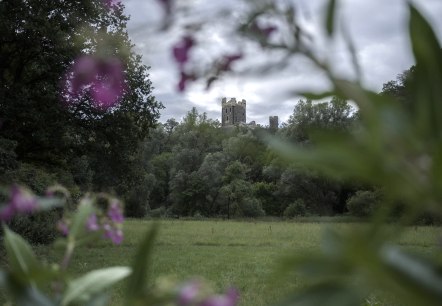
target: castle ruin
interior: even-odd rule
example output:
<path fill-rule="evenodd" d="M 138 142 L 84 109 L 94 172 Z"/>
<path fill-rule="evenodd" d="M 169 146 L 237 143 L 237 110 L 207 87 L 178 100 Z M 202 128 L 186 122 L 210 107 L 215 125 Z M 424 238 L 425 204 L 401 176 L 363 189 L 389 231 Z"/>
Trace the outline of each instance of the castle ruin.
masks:
<path fill-rule="evenodd" d="M 231 98 L 228 102 L 225 96 L 222 100 L 222 126 L 228 126 L 242 124 L 240 123 L 246 124 L 246 100 L 242 99 L 242 101 L 236 101 L 236 98 Z"/>
<path fill-rule="evenodd" d="M 221 102 L 222 106 L 221 110 L 222 112 L 222 126 L 226 127 L 243 124 L 249 126 L 250 128 L 254 128 L 257 126 L 254 120 L 248 124 L 246 122 L 246 100 L 242 99 L 241 101 L 237 101 L 236 98 L 231 98 L 228 102 L 226 97 L 224 97 Z M 275 131 L 278 129 L 279 124 L 279 120 L 278 116 L 269 116 L 269 126 L 270 130 Z"/>
<path fill-rule="evenodd" d="M 278 131 L 279 124 L 279 120 L 278 116 L 269 116 L 269 126 L 270 130 L 276 131 L 277 129 Z"/>

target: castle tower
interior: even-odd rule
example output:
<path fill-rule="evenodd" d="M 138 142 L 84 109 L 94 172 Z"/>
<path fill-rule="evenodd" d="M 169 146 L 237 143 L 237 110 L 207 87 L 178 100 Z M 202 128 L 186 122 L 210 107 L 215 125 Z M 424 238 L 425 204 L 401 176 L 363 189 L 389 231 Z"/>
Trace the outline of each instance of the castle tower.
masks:
<path fill-rule="evenodd" d="M 246 100 L 238 101 L 237 103 L 236 98 L 231 98 L 228 102 L 226 98 L 222 98 L 222 122 L 222 126 L 236 125 L 242 123 L 246 124 Z"/>
<path fill-rule="evenodd" d="M 279 125 L 279 120 L 278 116 L 269 116 L 269 124 L 270 130 L 275 131 L 278 129 Z"/>

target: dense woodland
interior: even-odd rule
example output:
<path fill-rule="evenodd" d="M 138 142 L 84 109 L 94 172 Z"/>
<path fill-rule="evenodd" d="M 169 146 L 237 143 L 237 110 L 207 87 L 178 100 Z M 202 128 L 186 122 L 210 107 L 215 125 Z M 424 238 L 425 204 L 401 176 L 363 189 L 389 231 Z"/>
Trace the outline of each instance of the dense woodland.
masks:
<path fill-rule="evenodd" d="M 338 98 L 323 103 L 301 100 L 296 104 L 289 120 L 276 131 L 265 127 L 252 128 L 243 126 L 227 129 L 221 128 L 220 123 L 193 109 L 180 121 L 171 119 L 164 123 L 158 122 L 163 105 L 152 95 L 147 66 L 142 64 L 140 56 L 134 53 L 126 29 L 127 18 L 121 5 L 116 5 L 110 11 L 93 2 L 79 0 L 59 3 L 56 7 L 50 3 L 31 1 L 3 1 L 0 13 L 0 177 L 2 185 L 9 185 L 13 182 L 26 185 L 38 194 L 43 194 L 48 186 L 57 183 L 67 186 L 74 199 L 89 191 L 104 191 L 118 195 L 125 200 L 126 215 L 131 217 L 160 216 L 242 217 L 316 215 L 333 215 L 346 213 L 352 210 L 351 199 L 355 196 L 374 204 L 380 193 L 380 186 L 367 186 L 354 182 L 332 180 L 300 165 L 288 163 L 271 148 L 265 139 L 269 135 L 296 145 L 315 146 L 311 133 L 321 129 L 333 129 L 338 133 L 358 128 L 358 112 L 347 102 Z M 118 106 L 105 110 L 95 109 L 87 96 L 67 106 L 60 102 L 59 83 L 65 72 L 76 57 L 87 52 L 104 52 L 120 58 L 125 62 L 127 92 Z M 395 96 L 404 104 L 409 103 L 408 81 L 413 75 L 413 67 L 399 76 L 397 80 L 386 83 L 381 93 Z M 371 209 L 356 210 L 354 214 L 367 215 Z M 80 13 L 78 7 L 85 8 Z"/>

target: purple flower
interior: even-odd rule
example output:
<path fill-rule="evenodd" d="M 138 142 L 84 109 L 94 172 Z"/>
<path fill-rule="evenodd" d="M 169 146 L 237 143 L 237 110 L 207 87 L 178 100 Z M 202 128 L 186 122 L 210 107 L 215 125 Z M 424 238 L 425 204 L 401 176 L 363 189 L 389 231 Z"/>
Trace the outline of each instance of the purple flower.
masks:
<path fill-rule="evenodd" d="M 110 9 L 111 8 L 115 5 L 121 2 L 117 0 L 102 0 L 102 2 L 106 8 Z"/>
<path fill-rule="evenodd" d="M 268 26 L 261 26 L 256 22 L 255 22 L 251 25 L 250 29 L 252 33 L 261 37 L 266 40 L 270 37 L 271 34 L 277 30 L 277 27 L 272 25 Z"/>
<path fill-rule="evenodd" d="M 171 14 L 172 10 L 172 0 L 158 0 L 163 7 L 166 14 L 168 17 Z"/>
<path fill-rule="evenodd" d="M 75 102 L 87 93 L 91 96 L 93 104 L 96 108 L 102 109 L 106 109 L 117 105 L 124 94 L 125 88 L 125 77 L 123 64 L 118 58 L 114 57 L 104 59 L 89 55 L 83 55 L 76 60 L 67 74 L 63 83 L 63 91 L 62 95 L 67 103 Z"/>
<path fill-rule="evenodd" d="M 10 205 L 12 205 L 17 213 L 30 213 L 36 210 L 38 206 L 37 200 L 35 196 L 29 192 L 15 185 L 11 188 L 11 192 Z"/>
<path fill-rule="evenodd" d="M 65 220 L 61 220 L 59 221 L 58 221 L 57 225 L 57 229 L 60 231 L 63 236 L 67 236 L 69 233 L 69 228 L 67 222 Z"/>
<path fill-rule="evenodd" d="M 190 305 L 194 304 L 196 299 L 199 295 L 199 294 L 201 287 L 201 283 L 197 281 L 191 281 L 193 282 L 186 283 L 179 291 L 177 303 L 183 306 Z"/>
<path fill-rule="evenodd" d="M 110 205 L 110 206 L 107 213 L 108 217 L 115 223 L 123 223 L 124 219 L 123 213 L 121 209 L 120 205 L 118 201 L 114 200 Z"/>
<path fill-rule="evenodd" d="M 198 305 L 202 306 L 234 306 L 236 305 L 238 301 L 239 295 L 236 289 L 232 288 L 230 288 L 225 295 L 216 295 L 209 297 L 203 301 Z"/>
<path fill-rule="evenodd" d="M 96 214 L 91 214 L 86 223 L 86 226 L 87 230 L 91 231 L 95 231 L 99 230 L 99 226 L 97 222 L 97 219 Z"/>
<path fill-rule="evenodd" d="M 180 80 L 178 84 L 178 89 L 181 93 L 182 92 L 184 91 L 186 87 L 186 83 L 189 81 L 193 81 L 197 78 L 193 75 L 188 74 L 183 71 L 181 71 L 180 76 Z"/>
<path fill-rule="evenodd" d="M 238 54 L 227 55 L 223 57 L 219 67 L 220 72 L 221 71 L 230 71 L 232 63 L 242 58 L 243 57 L 242 53 L 236 53 Z"/>
<path fill-rule="evenodd" d="M 190 49 L 194 46 L 195 42 L 193 38 L 190 36 L 184 36 L 181 41 L 174 45 L 173 50 L 173 55 L 175 59 L 175 60 L 180 66 L 181 67 L 188 61 L 189 57 L 189 53 Z"/>
<path fill-rule="evenodd" d="M 123 239 L 123 234 L 122 230 L 118 228 L 114 228 L 109 224 L 105 224 L 103 227 L 105 232 L 104 235 L 105 238 L 110 239 L 113 243 L 117 245 L 122 243 Z"/>
<path fill-rule="evenodd" d="M 5 221 L 7 222 L 11 220 L 14 216 L 15 215 L 15 211 L 14 207 L 10 205 L 5 205 L 0 211 L 0 219 L 1 221 Z"/>
<path fill-rule="evenodd" d="M 14 184 L 11 189 L 9 202 L 1 209 L 0 214 L 0 220 L 5 221 L 10 221 L 14 216 L 16 214 L 22 213 L 27 214 L 31 213 L 38 209 L 38 203 L 36 198 L 33 194 L 26 190 Z"/>

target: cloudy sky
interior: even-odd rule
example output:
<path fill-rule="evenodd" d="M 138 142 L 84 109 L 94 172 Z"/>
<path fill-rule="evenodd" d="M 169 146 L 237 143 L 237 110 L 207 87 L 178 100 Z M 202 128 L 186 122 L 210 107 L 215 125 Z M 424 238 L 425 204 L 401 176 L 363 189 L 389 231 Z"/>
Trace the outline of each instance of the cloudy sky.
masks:
<path fill-rule="evenodd" d="M 283 66 L 265 73 L 249 70 L 263 63 L 278 63 L 281 58 L 276 54 L 263 53 L 256 45 L 237 46 L 237 39 L 231 35 L 232 20 L 241 20 L 242 12 L 246 7 L 240 0 L 179 0 L 177 5 L 181 13 L 174 26 L 165 31 L 160 31 L 164 18 L 164 13 L 157 0 L 122 0 L 126 7 L 126 13 L 132 17 L 129 23 L 129 33 L 138 53 L 142 54 L 144 63 L 151 67 L 150 75 L 154 88 L 154 94 L 166 107 L 161 113 L 161 122 L 173 117 L 179 120 L 195 105 L 200 112 L 207 112 L 210 118 L 220 119 L 220 102 L 222 97 L 234 97 L 247 100 L 247 121 L 255 121 L 262 124 L 268 124 L 268 115 L 278 115 L 281 122 L 287 120 L 299 98 L 293 92 L 309 89 L 318 90 L 327 88 L 327 83 L 323 75 L 306 60 L 298 57 L 291 60 Z M 339 20 L 344 23 L 354 41 L 359 61 L 362 68 L 364 85 L 379 92 L 383 83 L 396 78 L 398 74 L 413 65 L 413 57 L 410 51 L 407 30 L 408 15 L 406 1 L 402 0 L 340 0 Z M 198 46 L 191 55 L 194 66 L 202 65 L 220 54 L 230 54 L 242 51 L 247 56 L 244 61 L 235 63 L 234 70 L 241 73 L 227 76 L 215 83 L 210 90 L 206 90 L 203 82 L 192 83 L 183 94 L 177 92 L 178 71 L 172 57 L 171 48 L 183 34 L 182 25 L 196 22 L 203 21 L 206 28 L 197 35 Z M 296 3 L 300 21 L 316 39 L 319 52 L 329 59 L 335 72 L 340 75 L 350 77 L 354 76 L 349 55 L 340 39 L 335 43 L 325 42 L 321 28 L 326 0 L 284 0 Z M 415 0 L 414 2 L 434 26 L 440 39 L 442 37 L 442 0 Z"/>

